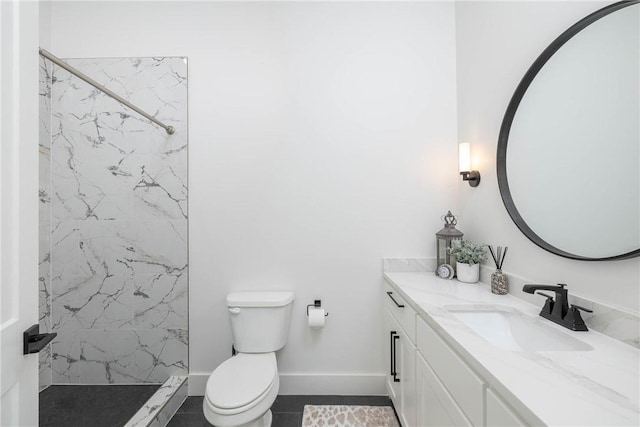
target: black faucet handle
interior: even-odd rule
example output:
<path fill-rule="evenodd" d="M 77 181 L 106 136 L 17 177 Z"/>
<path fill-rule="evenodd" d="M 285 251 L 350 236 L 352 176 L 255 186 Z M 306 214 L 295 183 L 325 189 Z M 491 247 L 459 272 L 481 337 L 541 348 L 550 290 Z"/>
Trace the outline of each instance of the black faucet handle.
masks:
<path fill-rule="evenodd" d="M 586 308 L 575 304 L 572 304 L 571 307 L 573 310 L 574 308 L 576 309 L 584 311 L 588 313 L 593 313 L 593 310 L 589 309 Z"/>
<path fill-rule="evenodd" d="M 535 292 L 547 298 L 546 299 L 543 307 L 541 311 L 541 313 L 551 314 L 554 306 L 555 304 L 554 297 L 551 295 L 541 292 Z"/>
<path fill-rule="evenodd" d="M 553 301 L 554 296 L 550 295 L 549 294 L 538 291 L 536 293 L 547 298 L 548 299 L 552 299 Z"/>
<path fill-rule="evenodd" d="M 542 290 L 550 291 L 558 293 L 562 293 L 566 292 L 566 284 L 548 285 L 550 284 L 525 284 L 522 289 L 524 292 L 532 294 L 537 291 Z"/>

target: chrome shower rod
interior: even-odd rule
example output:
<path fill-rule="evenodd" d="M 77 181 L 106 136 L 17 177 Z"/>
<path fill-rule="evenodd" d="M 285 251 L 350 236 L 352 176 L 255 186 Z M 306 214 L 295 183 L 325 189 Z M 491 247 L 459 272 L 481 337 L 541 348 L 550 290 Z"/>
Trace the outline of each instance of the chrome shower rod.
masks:
<path fill-rule="evenodd" d="M 54 55 L 44 49 L 40 48 L 39 50 L 39 54 L 47 59 L 98 89 L 139 114 L 161 127 L 165 129 L 167 133 L 171 135 L 175 133 L 175 127 L 168 125 L 166 125 L 120 96 L 94 80 L 75 68 L 69 65 Z"/>

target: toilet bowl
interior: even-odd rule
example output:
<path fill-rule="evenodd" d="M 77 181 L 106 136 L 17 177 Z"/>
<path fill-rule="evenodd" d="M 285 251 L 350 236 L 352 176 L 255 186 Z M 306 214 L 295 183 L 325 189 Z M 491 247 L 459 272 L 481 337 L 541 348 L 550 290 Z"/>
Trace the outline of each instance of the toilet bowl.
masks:
<path fill-rule="evenodd" d="M 270 427 L 272 419 L 270 408 L 277 396 L 279 388 L 279 379 L 275 352 L 285 346 L 288 334 L 291 308 L 295 295 L 290 292 L 241 292 L 229 294 L 227 298 L 234 346 L 238 353 L 218 366 L 208 379 L 203 400 L 203 412 L 208 422 L 217 427 Z"/>
<path fill-rule="evenodd" d="M 270 408 L 277 396 L 279 387 L 279 379 L 275 353 L 264 353 L 262 354 L 239 354 L 223 362 L 208 379 L 203 406 L 205 417 L 212 424 L 219 427 L 254 426 L 266 427 L 271 425 L 271 415 Z"/>

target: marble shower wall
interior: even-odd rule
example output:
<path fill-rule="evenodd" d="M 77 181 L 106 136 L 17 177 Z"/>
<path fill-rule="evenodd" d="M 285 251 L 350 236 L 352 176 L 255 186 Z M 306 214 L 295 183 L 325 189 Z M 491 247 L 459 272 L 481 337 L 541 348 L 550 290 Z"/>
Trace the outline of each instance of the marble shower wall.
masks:
<path fill-rule="evenodd" d="M 50 131 L 51 119 L 51 63 L 40 57 L 39 90 L 39 219 L 39 250 L 38 254 L 39 272 L 39 325 L 41 333 L 50 332 L 51 308 L 51 269 L 50 234 L 51 230 L 50 167 L 50 155 L 51 135 Z M 52 380 L 51 361 L 51 346 L 47 346 L 39 354 L 39 380 L 40 390 L 49 386 Z"/>
<path fill-rule="evenodd" d="M 187 239 L 187 58 L 111 58 L 67 60 L 70 64 L 162 121 L 177 128 L 174 135 L 167 135 L 165 131 L 59 67 L 55 67 L 51 76 L 50 186 L 48 193 L 50 210 L 50 329 L 58 334 L 51 347 L 51 375 L 53 384 L 70 383 L 94 384 L 115 383 L 163 383 L 170 375 L 186 375 L 188 356 L 187 303 L 188 274 Z"/>

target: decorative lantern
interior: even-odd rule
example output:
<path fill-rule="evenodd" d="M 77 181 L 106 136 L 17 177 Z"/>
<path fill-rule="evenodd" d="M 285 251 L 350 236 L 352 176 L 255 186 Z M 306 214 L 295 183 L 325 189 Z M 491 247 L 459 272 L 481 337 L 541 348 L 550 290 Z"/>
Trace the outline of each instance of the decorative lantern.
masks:
<path fill-rule="evenodd" d="M 449 211 L 445 216 L 441 217 L 445 223 L 443 229 L 436 233 L 437 243 L 437 260 L 436 267 L 438 267 L 444 264 L 454 267 L 455 260 L 452 261 L 452 258 L 449 252 L 449 248 L 451 248 L 453 240 L 462 240 L 463 233 L 454 227 L 457 223 L 457 218 Z M 436 268 L 436 275 L 438 270 L 437 268 Z"/>

